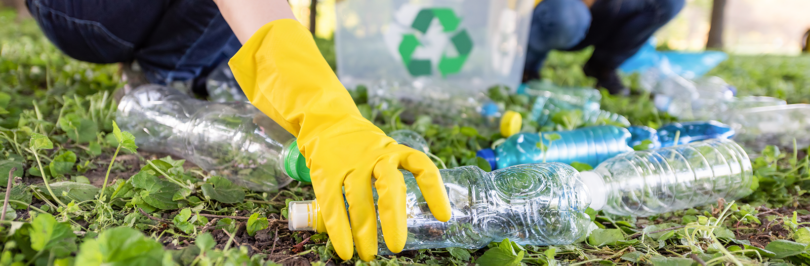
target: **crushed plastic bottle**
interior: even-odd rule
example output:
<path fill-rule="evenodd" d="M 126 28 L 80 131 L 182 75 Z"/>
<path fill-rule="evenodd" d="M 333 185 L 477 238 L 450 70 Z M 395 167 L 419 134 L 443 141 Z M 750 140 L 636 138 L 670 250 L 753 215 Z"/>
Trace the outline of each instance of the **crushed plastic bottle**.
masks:
<path fill-rule="evenodd" d="M 532 133 L 520 133 L 507 138 L 504 143 L 496 147 L 494 151 L 490 149 L 483 149 L 476 154 L 489 162 L 495 161 L 496 165 L 491 163 L 492 169 L 500 169 L 515 165 L 532 163 L 551 162 L 559 162 L 569 164 L 573 162 L 585 163 L 594 166 L 601 162 L 619 154 L 634 150 L 627 144 L 631 139 L 631 134 L 627 129 L 614 126 L 593 126 L 567 131 Z M 549 140 L 553 134 L 558 134 L 561 138 L 551 141 Z"/>
<path fill-rule="evenodd" d="M 140 150 L 173 155 L 183 158 L 210 172 L 227 178 L 236 184 L 257 191 L 273 191 L 285 186 L 294 179 L 309 182 L 309 170 L 295 143 L 295 138 L 283 128 L 250 104 L 246 102 L 214 103 L 194 99 L 172 88 L 154 85 L 142 86 L 122 98 L 119 104 L 116 120 L 121 129 L 133 133 Z"/>
<path fill-rule="evenodd" d="M 226 60 L 226 61 L 222 63 L 209 74 L 206 82 L 206 86 L 209 100 L 212 102 L 217 102 L 221 103 L 239 101 L 248 101 L 247 97 L 237 82 Z"/>
<path fill-rule="evenodd" d="M 663 126 L 657 130 L 658 140 L 660 143 L 660 147 L 666 147 L 678 145 L 710 139 L 729 139 L 733 137 L 735 132 L 730 126 L 716 121 L 699 121 L 695 122 L 691 122 L 671 123 Z"/>
<path fill-rule="evenodd" d="M 810 105 L 806 104 L 792 104 L 788 105 L 753 108 L 744 110 L 737 113 L 730 119 L 729 123 L 733 129 L 737 131 L 737 135 L 734 139 L 753 151 L 761 151 L 768 145 L 776 145 L 782 147 L 793 148 L 795 139 L 797 149 L 802 149 L 810 146 Z"/>
<path fill-rule="evenodd" d="M 585 236 L 591 221 L 585 211 L 590 203 L 590 199 L 577 171 L 570 166 L 559 163 L 545 163 L 514 166 L 488 173 L 475 166 L 469 166 L 440 170 L 451 204 L 452 216 L 449 222 L 440 222 L 433 217 L 413 175 L 402 170 L 407 188 L 406 204 L 408 237 L 404 250 L 454 247 L 472 249 L 482 248 L 491 242 L 507 238 L 520 244 L 537 245 L 561 245 L 570 244 Z M 295 201 L 289 203 L 289 229 L 293 231 L 314 230 L 324 227 L 318 204 L 314 201 Z M 382 230 L 378 228 L 379 254 L 392 254 L 385 245 Z"/>
<path fill-rule="evenodd" d="M 620 155 L 604 162 L 592 171 L 581 172 L 582 179 L 588 187 L 592 199 L 590 207 L 612 215 L 642 217 L 714 203 L 720 198 L 730 201 L 749 195 L 759 184 L 754 176 L 749 158 L 740 146 L 732 140 L 718 139 L 646 151 L 640 151 Z"/>
<path fill-rule="evenodd" d="M 535 102 L 533 103 L 529 119 L 538 123 L 539 126 L 554 126 L 553 116 L 558 113 L 571 110 L 580 110 L 582 113 L 583 122 L 590 124 L 595 124 L 601 121 L 612 124 L 624 126 L 631 125 L 626 117 L 606 111 L 600 109 L 601 95 L 598 90 L 592 88 L 578 87 L 559 87 L 546 80 L 547 81 L 531 82 L 522 87 L 519 93 L 536 96 Z"/>

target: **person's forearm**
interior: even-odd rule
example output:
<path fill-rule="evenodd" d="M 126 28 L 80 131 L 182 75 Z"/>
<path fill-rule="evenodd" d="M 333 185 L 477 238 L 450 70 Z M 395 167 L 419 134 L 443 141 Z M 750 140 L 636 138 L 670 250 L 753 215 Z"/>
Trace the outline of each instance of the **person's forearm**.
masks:
<path fill-rule="evenodd" d="M 281 19 L 295 19 L 289 4 L 284 0 L 214 0 L 223 16 L 239 40 L 243 44 L 260 28 L 269 22 Z"/>

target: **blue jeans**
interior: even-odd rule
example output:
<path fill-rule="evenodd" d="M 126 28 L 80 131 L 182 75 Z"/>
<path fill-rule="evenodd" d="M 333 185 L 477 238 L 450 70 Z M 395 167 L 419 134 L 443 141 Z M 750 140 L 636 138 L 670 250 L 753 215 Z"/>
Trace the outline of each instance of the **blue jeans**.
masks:
<path fill-rule="evenodd" d="M 543 0 L 534 10 L 530 33 L 524 76 L 536 76 L 548 54 L 552 50 L 577 51 L 593 45 L 594 51 L 587 64 L 592 68 L 601 71 L 614 71 L 626 60 L 636 53 L 654 32 L 671 20 L 684 6 L 684 0 L 596 0 L 590 9 L 580 0 Z"/>
<path fill-rule="evenodd" d="M 165 84 L 175 81 L 187 81 L 205 75 L 223 61 L 234 55 L 241 45 L 219 12 L 214 2 L 210 0 L 119 0 L 112 1 L 100 0 L 27 0 L 26 3 L 31 13 L 48 39 L 64 53 L 76 59 L 96 63 L 109 63 L 137 61 L 149 81 L 158 84 Z"/>

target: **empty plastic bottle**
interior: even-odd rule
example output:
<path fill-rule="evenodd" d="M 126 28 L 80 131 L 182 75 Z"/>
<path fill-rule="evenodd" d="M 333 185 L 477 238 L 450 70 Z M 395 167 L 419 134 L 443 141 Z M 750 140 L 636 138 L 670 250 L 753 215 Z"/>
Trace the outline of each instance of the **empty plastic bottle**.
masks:
<path fill-rule="evenodd" d="M 764 107 L 754 108 L 743 110 L 734 114 L 728 123 L 738 132 L 734 139 L 742 144 L 747 148 L 757 151 L 764 149 L 766 145 L 775 145 L 792 148 L 795 140 L 797 148 L 801 149 L 810 146 L 810 105 L 806 104 L 789 104 L 791 105 Z"/>
<path fill-rule="evenodd" d="M 246 102 L 214 103 L 194 99 L 174 89 L 155 85 L 145 85 L 123 97 L 118 107 L 117 122 L 121 129 L 133 133 L 140 150 L 169 154 L 183 158 L 210 172 L 227 178 L 237 184 L 256 191 L 272 191 L 287 185 L 292 181 L 291 177 L 301 181 L 309 182 L 309 170 L 295 143 L 295 138 L 283 128 L 250 104 Z"/>
<path fill-rule="evenodd" d="M 622 153 L 634 150 L 627 144 L 631 139 L 631 134 L 627 129 L 614 126 L 593 126 L 567 131 L 532 133 L 520 133 L 507 138 L 504 143 L 496 147 L 494 151 L 490 149 L 483 149 L 476 154 L 489 162 L 494 170 L 521 164 L 547 162 L 559 162 L 569 164 L 573 162 L 585 163 L 594 166 L 607 159 Z M 554 134 L 558 134 L 561 138 L 552 141 Z"/>
<path fill-rule="evenodd" d="M 602 163 L 592 171 L 587 171 L 580 173 L 592 198 L 590 207 L 613 215 L 642 217 L 714 203 L 720 198 L 730 201 L 738 199 L 751 193 L 759 185 L 753 174 L 751 164 L 747 155 L 734 141 L 723 139 L 712 140 L 647 151 L 638 151 L 617 156 Z"/>
<path fill-rule="evenodd" d="M 236 81 L 231 70 L 230 69 L 226 60 L 210 73 L 206 81 L 206 86 L 209 100 L 213 102 L 221 102 L 248 101 L 248 99 L 239 85 Z"/>
<path fill-rule="evenodd" d="M 576 110 L 582 111 L 583 122 L 590 124 L 594 124 L 600 122 L 605 122 L 625 126 L 631 125 L 626 117 L 600 109 L 601 95 L 598 90 L 592 88 L 576 87 L 559 87 L 547 81 L 528 83 L 522 91 L 523 93 L 537 97 L 532 107 L 529 119 L 538 123 L 539 126 L 553 126 L 556 124 L 553 120 L 554 115 L 563 111 Z"/>
<path fill-rule="evenodd" d="M 658 139 L 662 147 L 666 147 L 678 145 L 710 139 L 717 139 L 721 138 L 725 139 L 729 139 L 733 137 L 735 132 L 730 126 L 716 121 L 698 121 L 692 122 L 671 123 L 663 126 L 657 130 Z"/>
<path fill-rule="evenodd" d="M 411 172 L 403 171 L 407 188 L 406 203 L 408 236 L 404 250 L 456 247 L 471 249 L 481 248 L 492 242 L 507 238 L 520 244 L 539 245 L 560 245 L 571 244 L 586 234 L 591 220 L 584 212 L 591 201 L 577 171 L 570 166 L 558 163 L 545 163 L 514 166 L 488 173 L 475 166 L 469 166 L 440 170 L 452 208 L 452 216 L 449 222 L 440 222 L 433 217 Z M 318 228 L 324 228 L 318 205 L 315 201 L 298 201 L 289 203 L 289 228 L 294 231 L 307 230 L 314 231 Z M 378 233 L 380 254 L 390 254 L 384 243 L 381 229 Z"/>
<path fill-rule="evenodd" d="M 631 136 L 629 143 L 630 146 L 635 148 L 637 146 L 641 145 L 645 140 L 649 140 L 650 142 L 647 147 L 641 147 L 645 149 L 649 149 L 660 148 L 661 144 L 658 137 L 657 130 L 649 127 L 643 126 L 631 126 L 626 129 L 630 132 Z"/>

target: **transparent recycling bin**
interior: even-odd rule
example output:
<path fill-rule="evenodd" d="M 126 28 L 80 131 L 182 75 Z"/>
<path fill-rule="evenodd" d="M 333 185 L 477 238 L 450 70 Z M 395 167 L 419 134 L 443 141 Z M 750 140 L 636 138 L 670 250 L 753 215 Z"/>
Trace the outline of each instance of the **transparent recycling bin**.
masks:
<path fill-rule="evenodd" d="M 431 1 L 401 0 L 380 1 L 372 0 L 347 0 L 336 3 L 337 23 L 335 33 L 338 77 L 350 90 L 358 85 L 367 85 L 371 97 L 409 98 L 419 102 L 432 102 L 444 107 L 460 105 L 479 104 L 475 97 L 481 97 L 487 88 L 494 85 L 506 85 L 516 90 L 521 80 L 534 0 L 435 0 Z M 447 100 L 453 101 L 453 105 L 447 105 Z"/>

